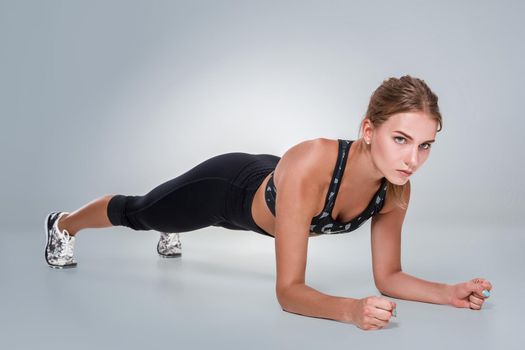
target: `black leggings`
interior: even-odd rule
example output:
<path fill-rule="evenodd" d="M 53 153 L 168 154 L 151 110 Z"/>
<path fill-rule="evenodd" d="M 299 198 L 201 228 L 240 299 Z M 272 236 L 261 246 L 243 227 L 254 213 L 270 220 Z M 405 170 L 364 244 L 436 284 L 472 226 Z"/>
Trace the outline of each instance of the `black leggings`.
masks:
<path fill-rule="evenodd" d="M 135 230 L 153 230 L 170 233 L 191 231 L 210 226 L 220 226 L 228 229 L 252 231 L 273 237 L 255 223 L 251 214 L 251 206 L 253 198 L 257 189 L 267 175 L 275 169 L 280 157 L 268 154 L 254 154 L 235 152 L 215 156 L 199 164 L 183 174 L 156 187 L 143 196 L 114 195 L 109 202 L 107 212 L 110 222 L 115 226 L 126 226 Z"/>

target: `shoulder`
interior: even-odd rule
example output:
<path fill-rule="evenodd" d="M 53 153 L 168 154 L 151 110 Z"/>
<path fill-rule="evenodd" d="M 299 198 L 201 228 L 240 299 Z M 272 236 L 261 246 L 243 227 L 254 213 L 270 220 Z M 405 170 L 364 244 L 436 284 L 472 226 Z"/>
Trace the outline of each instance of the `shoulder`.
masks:
<path fill-rule="evenodd" d="M 311 159 L 319 156 L 324 154 L 332 149 L 337 150 L 337 140 L 330 139 L 324 138 L 316 138 L 307 140 L 306 140 L 296 144 L 290 148 L 284 153 L 283 157 L 300 157 L 302 160 L 307 159 Z"/>
<path fill-rule="evenodd" d="M 331 176 L 327 166 L 330 161 L 326 158 L 333 158 L 333 163 L 329 166 L 333 169 L 337 155 L 337 140 L 318 138 L 300 142 L 289 149 L 285 152 L 276 167 L 274 173 L 274 185 L 278 194 L 276 198 L 276 230 L 287 230 L 304 224 L 307 233 L 312 217 L 320 211 L 321 200 L 325 189 L 330 181 Z M 291 228 L 286 228 L 288 224 Z"/>
<path fill-rule="evenodd" d="M 274 181 L 278 187 L 279 178 L 285 176 L 292 176 L 299 179 L 300 178 L 311 183 L 314 182 L 323 182 L 327 176 L 330 176 L 332 170 L 337 159 L 338 147 L 338 140 L 323 138 L 316 138 L 303 141 L 293 146 L 286 151 L 281 158 L 275 170 Z"/>

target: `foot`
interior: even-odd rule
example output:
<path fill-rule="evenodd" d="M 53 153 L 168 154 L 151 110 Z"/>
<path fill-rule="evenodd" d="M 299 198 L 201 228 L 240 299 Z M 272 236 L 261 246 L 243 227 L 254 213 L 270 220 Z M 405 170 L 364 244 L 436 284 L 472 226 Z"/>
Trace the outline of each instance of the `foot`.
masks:
<path fill-rule="evenodd" d="M 65 212 L 52 212 L 46 217 L 45 226 L 46 241 L 45 254 L 45 258 L 48 265 L 53 268 L 69 268 L 76 267 L 77 263 L 73 256 L 75 239 L 75 236 L 70 236 L 67 230 L 58 230 L 58 220 L 64 215 L 69 213 Z"/>
<path fill-rule="evenodd" d="M 181 244 L 178 233 L 167 233 L 161 232 L 161 236 L 157 245 L 157 251 L 160 256 L 168 258 L 177 257 L 181 256 L 182 252 L 181 251 Z"/>

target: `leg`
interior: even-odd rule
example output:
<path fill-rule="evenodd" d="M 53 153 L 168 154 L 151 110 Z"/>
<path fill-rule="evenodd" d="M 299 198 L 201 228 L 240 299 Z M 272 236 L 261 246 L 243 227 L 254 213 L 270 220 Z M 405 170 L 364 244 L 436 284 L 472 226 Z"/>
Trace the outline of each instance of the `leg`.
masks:
<path fill-rule="evenodd" d="M 228 185 L 225 181 L 218 179 L 193 179 L 186 184 L 184 177 L 177 177 L 155 188 L 147 194 L 142 196 L 106 195 L 90 202 L 73 212 L 62 215 L 57 224 L 59 230 L 67 230 L 70 236 L 74 236 L 81 230 L 87 228 L 99 228 L 115 226 L 126 226 L 136 230 L 156 230 L 162 232 L 182 232 L 194 230 L 216 224 L 222 220 L 220 214 L 224 206 L 224 198 Z"/>
<path fill-rule="evenodd" d="M 161 184 L 143 196 L 115 195 L 108 204 L 108 217 L 113 226 L 125 226 L 137 230 L 153 230 L 161 232 L 187 232 L 214 225 L 219 222 L 225 221 L 224 214 L 226 197 L 230 184 L 222 178 L 197 177 L 193 174 L 187 173 Z"/>
<path fill-rule="evenodd" d="M 99 228 L 113 226 L 126 226 L 136 230 L 154 230 L 164 233 L 176 233 L 190 231 L 210 226 L 219 226 L 235 230 L 253 230 L 255 225 L 251 219 L 251 181 L 258 180 L 266 172 L 266 168 L 275 162 L 275 156 L 266 155 L 262 158 L 247 153 L 234 152 L 216 156 L 199 164 L 185 173 L 156 187 L 144 196 L 107 195 L 92 201 L 72 213 L 62 212 L 52 212 L 46 217 L 45 224 L 46 241 L 45 256 L 47 262 L 50 266 L 60 268 L 77 266 L 73 256 L 73 252 L 76 233 L 85 228 Z M 249 164 L 257 166 L 250 169 Z M 271 158 L 268 162 L 261 159 Z"/>
<path fill-rule="evenodd" d="M 77 263 L 73 256 L 75 240 L 75 234 L 80 230 L 84 228 L 95 228 L 112 226 L 106 213 L 109 200 L 114 196 L 108 195 L 95 200 L 89 203 L 72 213 L 62 212 L 51 212 L 46 218 L 45 223 L 46 245 L 44 251 L 45 260 L 51 268 L 65 268 L 76 267 Z"/>
<path fill-rule="evenodd" d="M 61 230 L 67 230 L 70 236 L 75 236 L 80 229 L 91 228 L 100 228 L 113 226 L 108 217 L 107 213 L 108 203 L 114 195 L 107 195 L 100 198 L 93 200 L 82 207 L 71 213 L 63 215 L 58 222 L 58 228 Z"/>
<path fill-rule="evenodd" d="M 67 230 L 70 236 L 74 236 L 81 230 L 87 228 L 100 228 L 114 226 L 126 226 L 136 230 L 149 230 L 153 229 L 162 232 L 185 232 L 221 223 L 221 226 L 229 226 L 224 217 L 225 199 L 228 190 L 230 179 L 234 177 L 245 162 L 252 159 L 244 153 L 231 153 L 213 157 L 199 164 L 185 173 L 158 186 L 143 196 L 106 195 L 90 202 L 73 212 L 63 215 L 58 222 L 58 230 Z M 230 225 L 233 230 L 235 225 Z"/>

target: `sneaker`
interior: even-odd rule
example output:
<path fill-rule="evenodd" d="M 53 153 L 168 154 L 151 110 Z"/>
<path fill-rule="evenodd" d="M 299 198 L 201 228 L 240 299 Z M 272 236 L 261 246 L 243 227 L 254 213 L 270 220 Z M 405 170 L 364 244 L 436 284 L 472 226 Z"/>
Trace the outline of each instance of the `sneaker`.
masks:
<path fill-rule="evenodd" d="M 169 258 L 181 256 L 182 252 L 181 251 L 181 244 L 178 233 L 167 233 L 161 232 L 161 236 L 157 245 L 157 251 L 160 256 Z"/>
<path fill-rule="evenodd" d="M 76 267 L 77 263 L 73 257 L 75 238 L 74 236 L 70 236 L 67 230 L 60 231 L 58 228 L 58 219 L 68 212 L 52 212 L 47 217 L 45 223 L 46 242 L 45 253 L 45 258 L 48 265 L 53 268 L 67 268 Z"/>

